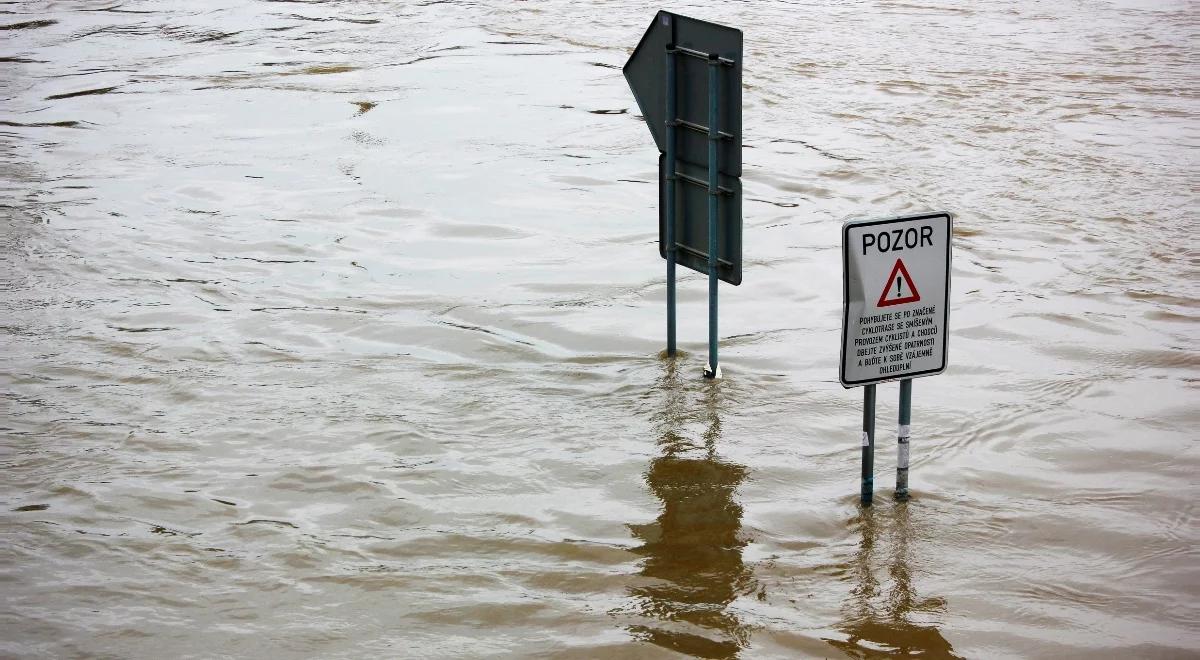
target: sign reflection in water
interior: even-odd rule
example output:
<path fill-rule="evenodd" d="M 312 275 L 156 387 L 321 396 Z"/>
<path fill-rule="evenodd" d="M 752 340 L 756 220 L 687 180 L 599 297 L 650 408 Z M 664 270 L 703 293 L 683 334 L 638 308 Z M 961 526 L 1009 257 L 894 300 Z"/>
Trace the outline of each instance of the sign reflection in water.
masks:
<path fill-rule="evenodd" d="M 850 564 L 846 567 L 848 578 L 855 582 L 843 609 L 845 619 L 838 627 L 847 639 L 827 639 L 831 645 L 853 657 L 875 657 L 882 655 L 905 657 L 960 658 L 936 626 L 917 623 L 914 619 L 941 619 L 945 609 L 945 600 L 940 597 L 920 598 L 913 586 L 913 574 L 911 540 L 921 535 L 914 533 L 909 503 L 897 503 L 890 511 L 864 506 L 852 523 L 861 536 L 858 548 Z M 884 585 L 875 575 L 879 567 L 887 571 Z"/>
<path fill-rule="evenodd" d="M 658 441 L 662 454 L 651 462 L 645 476 L 649 488 L 662 503 L 662 512 L 654 522 L 630 525 L 631 533 L 643 543 L 633 551 L 644 556 L 639 579 L 630 590 L 635 602 L 634 610 L 646 620 L 628 628 L 636 637 L 675 651 L 706 658 L 733 657 L 748 644 L 750 629 L 728 606 L 737 598 L 758 589 L 752 574 L 741 556 L 746 543 L 741 534 L 742 508 L 735 498 L 736 491 L 747 475 L 747 467 L 722 460 L 717 451 L 722 430 L 718 408 L 720 384 L 709 382 L 702 391 L 705 425 L 698 443 L 687 438 L 683 427 L 693 418 L 673 362 L 668 362 L 658 388 L 668 394 L 660 422 L 661 433 Z"/>

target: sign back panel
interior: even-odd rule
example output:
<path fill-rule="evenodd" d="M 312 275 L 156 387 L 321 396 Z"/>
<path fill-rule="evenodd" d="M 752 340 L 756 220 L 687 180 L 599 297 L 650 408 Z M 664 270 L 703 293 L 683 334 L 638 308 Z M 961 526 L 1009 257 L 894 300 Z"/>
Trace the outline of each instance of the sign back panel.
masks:
<path fill-rule="evenodd" d="M 731 136 L 720 143 L 719 168 L 721 174 L 737 177 L 742 175 L 742 33 L 736 29 L 660 10 L 622 70 L 643 116 L 660 152 L 666 152 L 666 48 L 668 44 L 698 52 L 715 54 L 732 62 L 732 66 L 722 67 L 718 92 L 720 100 L 718 130 Z M 676 98 L 678 119 L 694 127 L 706 127 L 708 122 L 708 64 L 706 60 L 681 54 L 676 56 L 677 70 Z M 677 131 L 677 159 L 706 167 L 708 138 L 705 132 L 682 126 Z"/>
<path fill-rule="evenodd" d="M 875 220 L 849 221 L 843 225 L 843 312 L 840 381 L 847 388 L 887 381 L 934 375 L 943 372 L 947 363 L 952 221 L 951 214 L 942 212 Z"/>
<path fill-rule="evenodd" d="M 708 274 L 708 232 L 707 209 L 709 195 L 706 182 L 707 174 L 706 169 L 677 160 L 676 206 L 674 235 L 677 247 L 676 258 L 678 264 L 704 274 Z M 743 221 L 742 216 L 742 185 L 739 177 L 719 176 L 718 183 L 723 193 L 718 197 L 718 279 L 736 286 L 741 284 L 743 263 L 742 248 Z M 661 257 L 666 258 L 666 197 L 667 193 L 665 157 L 660 155 L 659 162 L 660 193 L 659 216 L 659 249 Z"/>

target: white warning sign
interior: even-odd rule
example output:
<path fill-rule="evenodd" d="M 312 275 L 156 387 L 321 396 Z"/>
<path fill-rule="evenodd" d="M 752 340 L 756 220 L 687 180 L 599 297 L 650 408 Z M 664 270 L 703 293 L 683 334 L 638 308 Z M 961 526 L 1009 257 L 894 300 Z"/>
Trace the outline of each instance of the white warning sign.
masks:
<path fill-rule="evenodd" d="M 843 313 L 840 379 L 845 388 L 886 381 L 939 374 L 946 366 L 948 331 L 952 219 L 949 213 L 930 213 L 879 220 L 853 221 L 843 224 Z"/>

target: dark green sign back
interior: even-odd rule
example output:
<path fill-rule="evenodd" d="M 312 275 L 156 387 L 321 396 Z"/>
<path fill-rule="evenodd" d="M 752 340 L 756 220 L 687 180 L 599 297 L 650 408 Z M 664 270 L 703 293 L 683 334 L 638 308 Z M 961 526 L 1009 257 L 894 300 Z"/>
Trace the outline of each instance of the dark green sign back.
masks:
<path fill-rule="evenodd" d="M 666 48 L 668 44 L 702 53 L 714 53 L 734 64 L 721 73 L 719 130 L 732 136 L 720 142 L 720 173 L 738 178 L 742 172 L 742 34 L 740 30 L 660 10 L 623 69 L 624 74 L 660 152 L 666 152 Z M 708 106 L 708 63 L 698 57 L 677 57 L 677 102 L 679 119 L 697 126 L 707 126 Z M 707 167 L 707 136 L 698 130 L 678 130 L 677 158 L 690 164 Z"/>
<path fill-rule="evenodd" d="M 718 131 L 723 134 L 717 149 L 720 194 L 717 205 L 718 248 L 717 278 L 734 285 L 742 283 L 741 130 L 742 32 L 732 28 L 660 10 L 622 70 L 660 152 L 667 152 L 667 119 L 678 120 L 675 130 L 675 216 L 673 224 L 677 264 L 708 274 L 708 136 L 711 54 L 725 61 L 719 68 L 717 80 Z M 660 157 L 660 254 L 666 259 L 667 166 L 665 157 Z M 667 46 L 674 45 L 676 118 L 667 117 Z"/>
<path fill-rule="evenodd" d="M 707 187 L 681 180 L 675 188 L 676 200 L 675 235 L 677 264 L 708 274 L 708 234 L 707 211 L 708 196 Z M 722 192 L 718 199 L 718 279 L 736 286 L 742 282 L 742 194 L 740 177 L 722 176 L 718 179 Z M 665 156 L 660 156 L 659 163 L 660 191 L 659 223 L 660 233 L 660 254 L 665 260 L 666 184 Z M 693 166 L 681 161 L 677 163 L 677 175 L 701 182 L 706 175 L 705 168 Z"/>

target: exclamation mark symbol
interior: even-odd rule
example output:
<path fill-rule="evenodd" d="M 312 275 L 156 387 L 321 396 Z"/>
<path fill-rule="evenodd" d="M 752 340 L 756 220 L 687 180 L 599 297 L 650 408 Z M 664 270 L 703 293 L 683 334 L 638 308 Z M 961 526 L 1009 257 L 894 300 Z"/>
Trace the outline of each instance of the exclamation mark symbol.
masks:
<path fill-rule="evenodd" d="M 921 299 L 916 286 L 902 261 L 898 259 L 890 273 L 878 300 L 877 306 L 882 307 L 916 302 Z M 891 280 L 895 280 L 895 292 L 893 295 L 891 284 Z"/>

